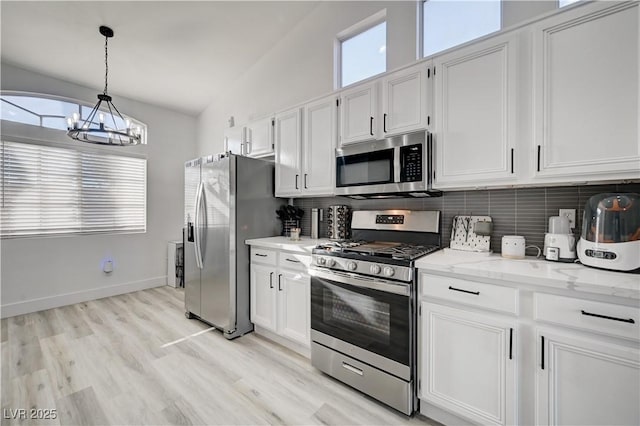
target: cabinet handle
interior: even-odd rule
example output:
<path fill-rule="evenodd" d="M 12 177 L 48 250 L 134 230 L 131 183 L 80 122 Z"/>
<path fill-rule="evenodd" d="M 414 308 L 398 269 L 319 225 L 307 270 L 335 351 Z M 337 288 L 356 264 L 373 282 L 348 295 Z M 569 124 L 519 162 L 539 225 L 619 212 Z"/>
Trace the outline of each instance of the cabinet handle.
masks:
<path fill-rule="evenodd" d="M 537 171 L 540 172 L 541 156 L 541 145 L 538 145 L 537 148 Z"/>
<path fill-rule="evenodd" d="M 541 336 L 541 369 L 544 370 L 545 368 L 545 360 L 544 343 L 545 339 L 544 336 Z"/>
<path fill-rule="evenodd" d="M 262 257 L 267 257 L 267 255 L 265 254 L 256 253 L 255 256 Z"/>
<path fill-rule="evenodd" d="M 458 291 L 458 292 L 462 292 L 475 295 L 479 295 L 480 293 L 478 290 L 477 292 L 461 289 L 455 288 L 451 286 L 449 286 L 449 290 Z"/>
<path fill-rule="evenodd" d="M 635 323 L 634 319 L 631 318 L 627 319 L 620 318 L 602 315 L 588 312 L 581 310 L 581 314 L 586 316 L 590 316 L 600 318 L 617 321 L 633 324 Z"/>
<path fill-rule="evenodd" d="M 308 189 L 307 182 L 307 180 L 308 174 L 304 174 L 304 188 L 307 189 Z"/>
<path fill-rule="evenodd" d="M 370 135 L 372 136 L 374 135 L 373 130 L 373 125 L 374 117 L 370 117 Z"/>
<path fill-rule="evenodd" d="M 342 362 L 342 367 L 352 372 L 361 376 L 363 376 L 363 370 L 360 369 L 349 364 L 345 362 Z"/>
<path fill-rule="evenodd" d="M 512 357 L 513 339 L 513 328 L 510 328 L 509 345 L 509 358 L 511 361 Z"/>
<path fill-rule="evenodd" d="M 286 262 L 287 261 L 295 263 L 302 263 L 298 260 L 288 258 L 286 258 Z"/>
<path fill-rule="evenodd" d="M 274 288 L 273 283 L 273 278 L 274 272 L 270 272 L 270 289 L 273 289 Z"/>
<path fill-rule="evenodd" d="M 514 148 L 511 148 L 511 174 L 515 173 L 514 172 Z"/>
<path fill-rule="evenodd" d="M 295 176 L 295 189 L 299 189 L 298 184 L 298 180 L 299 176 L 297 173 Z"/>
<path fill-rule="evenodd" d="M 385 133 L 387 132 L 386 127 L 386 121 L 387 115 L 385 112 L 383 115 L 383 132 Z"/>
<path fill-rule="evenodd" d="M 278 277 L 278 290 L 281 291 L 282 291 L 281 280 L 282 274 L 279 274 Z"/>

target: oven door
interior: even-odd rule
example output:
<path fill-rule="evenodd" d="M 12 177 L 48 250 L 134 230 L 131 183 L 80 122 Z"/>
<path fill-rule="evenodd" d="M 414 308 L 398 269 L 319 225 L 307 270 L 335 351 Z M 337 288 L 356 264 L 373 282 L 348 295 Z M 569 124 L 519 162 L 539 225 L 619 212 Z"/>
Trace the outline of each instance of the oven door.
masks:
<path fill-rule="evenodd" d="M 386 149 L 364 152 L 353 153 L 349 155 L 336 156 L 336 187 L 341 188 L 348 187 L 391 184 L 396 181 L 396 173 L 398 166 L 395 157 L 395 148 L 391 147 Z"/>
<path fill-rule="evenodd" d="M 412 326 L 411 288 L 409 284 L 389 281 L 347 273 L 316 269 L 311 269 L 311 329 L 316 331 L 369 352 L 390 360 L 408 367 L 411 365 L 411 340 Z"/>

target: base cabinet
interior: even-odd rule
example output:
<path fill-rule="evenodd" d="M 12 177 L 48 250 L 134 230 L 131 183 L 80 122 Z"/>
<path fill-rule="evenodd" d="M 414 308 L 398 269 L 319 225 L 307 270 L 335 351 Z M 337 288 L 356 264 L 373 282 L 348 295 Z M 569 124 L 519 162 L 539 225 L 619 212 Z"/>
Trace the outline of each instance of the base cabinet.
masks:
<path fill-rule="evenodd" d="M 516 423 L 516 363 L 514 337 L 517 321 L 499 315 L 483 314 L 431 303 L 421 302 L 421 318 L 420 399 L 451 411 L 460 416 L 481 424 L 504 425 Z"/>
<path fill-rule="evenodd" d="M 539 353 L 539 366 L 536 378 L 536 425 L 640 425 L 640 350 L 605 342 L 601 339 L 572 335 L 574 334 L 542 329 L 538 331 Z"/>
<path fill-rule="evenodd" d="M 260 263 L 252 258 L 250 269 L 250 288 L 251 304 L 250 309 L 251 321 L 258 326 L 305 347 L 310 348 L 310 277 L 306 272 L 306 268 L 310 262 L 310 257 L 290 254 L 286 252 L 268 251 L 261 249 L 260 255 L 267 253 L 267 257 L 263 257 L 265 263 Z M 284 266 L 288 264 L 292 267 Z"/>

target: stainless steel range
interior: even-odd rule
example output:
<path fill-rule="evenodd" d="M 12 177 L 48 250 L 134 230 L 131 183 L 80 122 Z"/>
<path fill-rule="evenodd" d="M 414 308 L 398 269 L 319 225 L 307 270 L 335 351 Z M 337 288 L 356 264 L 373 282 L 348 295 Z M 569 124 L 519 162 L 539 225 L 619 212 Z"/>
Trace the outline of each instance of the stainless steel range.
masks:
<path fill-rule="evenodd" d="M 410 416 L 417 409 L 416 378 L 416 339 L 417 317 L 415 260 L 440 248 L 440 213 L 435 211 L 388 210 L 384 211 L 354 211 L 352 219 L 353 240 L 317 246 L 313 251 L 311 269 L 311 360 L 316 368 Z"/>

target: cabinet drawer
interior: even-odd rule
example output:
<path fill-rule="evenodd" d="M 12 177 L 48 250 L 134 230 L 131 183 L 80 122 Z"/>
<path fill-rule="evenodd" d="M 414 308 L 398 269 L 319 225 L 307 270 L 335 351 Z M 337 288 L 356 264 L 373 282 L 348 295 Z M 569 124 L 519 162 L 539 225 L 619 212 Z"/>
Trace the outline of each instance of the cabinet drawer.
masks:
<path fill-rule="evenodd" d="M 286 252 L 281 252 L 279 259 L 279 267 L 292 270 L 306 272 L 311 263 L 311 256 L 305 255 Z"/>
<path fill-rule="evenodd" d="M 535 293 L 534 298 L 534 319 L 564 326 L 586 330 L 640 341 L 640 309 L 632 307 L 554 295 Z"/>
<path fill-rule="evenodd" d="M 464 304 L 514 314 L 518 314 L 518 291 L 514 288 L 505 287 L 465 280 L 421 273 L 420 276 L 420 281 L 422 289 L 422 296 L 429 297 L 434 297 Z"/>
<path fill-rule="evenodd" d="M 260 263 L 270 265 L 276 265 L 277 261 L 276 251 L 259 248 L 251 247 L 251 263 Z"/>

